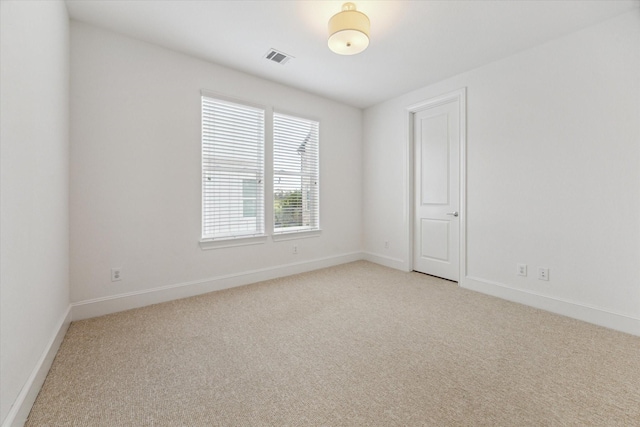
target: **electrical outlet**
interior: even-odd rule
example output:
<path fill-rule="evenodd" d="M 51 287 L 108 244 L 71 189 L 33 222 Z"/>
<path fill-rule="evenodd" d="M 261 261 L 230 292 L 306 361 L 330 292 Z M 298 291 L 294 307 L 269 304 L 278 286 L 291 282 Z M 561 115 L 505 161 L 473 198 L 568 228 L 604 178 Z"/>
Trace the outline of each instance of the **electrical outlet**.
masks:
<path fill-rule="evenodd" d="M 549 270 L 548 268 L 540 267 L 538 269 L 538 280 L 550 281 L 549 280 Z"/>
<path fill-rule="evenodd" d="M 389 249 L 389 242 L 387 241 L 385 241 L 384 244 L 385 249 Z"/>
<path fill-rule="evenodd" d="M 294 254 L 298 254 L 298 247 L 297 245 L 293 245 L 293 248 L 292 253 Z"/>
<path fill-rule="evenodd" d="M 112 282 L 119 281 L 122 279 L 122 269 L 120 268 L 112 268 L 111 271 L 111 280 Z"/>
<path fill-rule="evenodd" d="M 522 276 L 527 276 L 527 265 L 525 264 L 517 264 L 517 275 Z"/>

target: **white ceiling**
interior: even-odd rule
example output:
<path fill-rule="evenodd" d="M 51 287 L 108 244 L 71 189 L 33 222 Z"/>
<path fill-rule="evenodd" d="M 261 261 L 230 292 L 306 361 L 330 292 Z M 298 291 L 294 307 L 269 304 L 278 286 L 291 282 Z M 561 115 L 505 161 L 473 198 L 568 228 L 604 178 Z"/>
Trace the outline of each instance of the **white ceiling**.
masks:
<path fill-rule="evenodd" d="M 639 0 L 474 1 L 355 1 L 359 10 L 367 14 L 371 21 L 371 43 L 367 50 L 356 56 L 342 56 L 332 53 L 327 47 L 327 23 L 330 17 L 341 10 L 342 0 L 303 1 L 111 0 L 66 0 L 71 18 L 195 56 L 213 62 L 362 108 L 482 65 L 640 7 Z M 271 47 L 295 57 L 283 66 L 267 60 L 263 57 Z"/>

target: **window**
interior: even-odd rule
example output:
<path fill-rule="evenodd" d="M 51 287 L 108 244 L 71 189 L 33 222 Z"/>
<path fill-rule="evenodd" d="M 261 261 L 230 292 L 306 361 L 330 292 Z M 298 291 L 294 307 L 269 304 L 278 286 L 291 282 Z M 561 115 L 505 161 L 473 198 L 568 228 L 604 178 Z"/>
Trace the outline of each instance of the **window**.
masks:
<path fill-rule="evenodd" d="M 202 239 L 223 239 L 264 235 L 264 122 L 265 110 L 258 108 L 202 95 L 202 102 Z"/>
<path fill-rule="evenodd" d="M 318 122 L 278 113 L 274 113 L 273 122 L 273 143 L 274 181 L 273 185 L 274 193 L 274 233 L 280 233 L 319 230 L 319 200 L 318 181 L 319 159 L 319 126 Z"/>
<path fill-rule="evenodd" d="M 257 199 L 256 201 L 257 193 L 257 184 L 258 184 L 256 179 L 243 179 L 243 217 L 257 217 Z"/>

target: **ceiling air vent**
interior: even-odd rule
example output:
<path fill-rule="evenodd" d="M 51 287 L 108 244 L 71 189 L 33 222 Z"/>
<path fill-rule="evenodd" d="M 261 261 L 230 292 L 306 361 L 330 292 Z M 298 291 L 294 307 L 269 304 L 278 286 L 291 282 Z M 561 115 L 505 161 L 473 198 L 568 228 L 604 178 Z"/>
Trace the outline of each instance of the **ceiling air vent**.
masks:
<path fill-rule="evenodd" d="M 278 51 L 274 49 L 270 49 L 266 55 L 265 56 L 266 59 L 275 62 L 279 64 L 284 64 L 289 61 L 293 57 L 290 55 Z"/>

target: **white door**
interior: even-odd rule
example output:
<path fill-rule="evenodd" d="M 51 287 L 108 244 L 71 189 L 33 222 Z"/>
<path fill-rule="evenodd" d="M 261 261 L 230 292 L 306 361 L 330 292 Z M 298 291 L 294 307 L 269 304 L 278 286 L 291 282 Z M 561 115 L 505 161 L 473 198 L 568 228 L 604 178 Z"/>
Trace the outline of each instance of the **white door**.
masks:
<path fill-rule="evenodd" d="M 418 111 L 414 113 L 413 127 L 415 162 L 414 167 L 415 187 L 414 202 L 414 227 L 413 270 L 455 281 L 459 280 L 460 200 L 460 149 L 461 145 L 460 118 L 460 101 L 456 98 Z"/>

